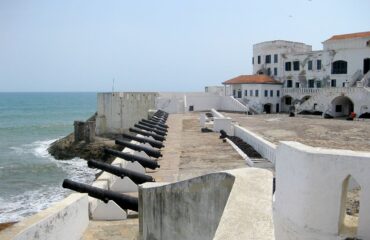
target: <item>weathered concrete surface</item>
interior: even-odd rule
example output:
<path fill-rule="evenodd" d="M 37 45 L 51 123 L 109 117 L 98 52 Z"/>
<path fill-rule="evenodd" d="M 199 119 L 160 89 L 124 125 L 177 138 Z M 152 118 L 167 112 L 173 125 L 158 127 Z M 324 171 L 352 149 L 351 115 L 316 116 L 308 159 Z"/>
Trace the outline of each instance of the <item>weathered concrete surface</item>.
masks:
<path fill-rule="evenodd" d="M 138 233 L 139 235 L 139 230 L 138 219 L 136 218 L 134 219 L 128 219 L 120 221 L 90 221 L 88 228 L 83 237 L 82 240 L 138 240 L 139 238 Z"/>
<path fill-rule="evenodd" d="M 249 239 L 270 240 L 274 239 L 274 233 L 272 219 L 272 175 L 270 171 L 254 168 L 244 168 L 205 175 L 176 183 L 155 187 L 150 183 L 142 185 L 139 190 L 140 232 L 142 239 L 158 240 L 163 239 L 199 240 L 216 239 Z"/>
<path fill-rule="evenodd" d="M 280 141 L 296 141 L 310 146 L 317 147 L 352 150 L 359 151 L 369 151 L 370 147 L 370 124 L 366 121 L 348 121 L 336 119 L 325 119 L 315 116 L 310 116 L 290 117 L 286 114 L 272 114 L 247 116 L 243 114 L 229 113 L 223 113 L 227 116 L 230 117 L 237 122 L 243 127 L 261 136 L 267 140 L 276 144 Z"/>
<path fill-rule="evenodd" d="M 235 151 L 231 145 L 219 139 L 219 133 L 204 133 L 200 132 L 199 118 L 199 114 L 187 114 L 182 116 L 183 120 L 181 136 L 180 135 L 181 143 L 181 148 L 179 172 L 179 180 L 187 179 L 193 177 L 224 170 L 246 167 L 247 166 L 243 158 Z"/>

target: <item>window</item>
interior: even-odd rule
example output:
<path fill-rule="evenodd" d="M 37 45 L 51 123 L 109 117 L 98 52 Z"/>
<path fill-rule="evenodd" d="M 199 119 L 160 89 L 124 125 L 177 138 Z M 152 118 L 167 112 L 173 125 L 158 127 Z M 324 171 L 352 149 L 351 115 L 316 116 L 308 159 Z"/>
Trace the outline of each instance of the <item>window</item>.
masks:
<path fill-rule="evenodd" d="M 317 70 L 321 70 L 322 65 L 321 60 L 317 60 Z"/>
<path fill-rule="evenodd" d="M 259 91 L 257 90 L 255 90 L 255 96 L 258 97 L 259 93 Z"/>
<path fill-rule="evenodd" d="M 261 62 L 261 56 L 258 56 L 258 64 L 262 63 Z"/>
<path fill-rule="evenodd" d="M 277 97 L 280 97 L 280 92 L 281 91 L 277 90 Z"/>
<path fill-rule="evenodd" d="M 265 58 L 265 63 L 267 64 L 271 63 L 271 55 L 266 55 Z"/>
<path fill-rule="evenodd" d="M 347 74 L 347 63 L 346 61 L 338 60 L 340 61 L 336 61 L 332 63 L 332 74 Z"/>
<path fill-rule="evenodd" d="M 267 75 L 270 76 L 271 74 L 271 69 L 269 68 L 267 68 Z"/>
<path fill-rule="evenodd" d="M 295 83 L 295 88 L 299 88 L 300 87 L 300 83 L 298 82 Z"/>
<path fill-rule="evenodd" d="M 254 64 L 254 57 L 252 57 L 252 64 Z"/>
<path fill-rule="evenodd" d="M 273 90 L 270 90 L 270 97 L 273 97 Z"/>
<path fill-rule="evenodd" d="M 248 90 L 245 90 L 245 98 L 248 94 Z"/>
<path fill-rule="evenodd" d="M 309 81 L 308 79 L 308 88 L 314 88 L 314 81 L 315 83 L 314 79 L 310 79 Z"/>
<path fill-rule="evenodd" d="M 336 87 L 336 79 L 332 79 L 331 82 L 331 87 Z"/>
<path fill-rule="evenodd" d="M 236 90 L 233 90 L 233 96 L 236 97 Z"/>
<path fill-rule="evenodd" d="M 291 62 L 286 62 L 285 65 L 285 70 L 287 71 L 291 71 Z"/>
<path fill-rule="evenodd" d="M 253 90 L 250 90 L 250 96 L 253 96 Z"/>
<path fill-rule="evenodd" d="M 295 71 L 299 71 L 299 61 L 294 61 L 293 64 L 293 70 Z"/>
<path fill-rule="evenodd" d="M 287 80 L 287 88 L 292 88 L 292 84 L 293 84 L 292 80 Z"/>
<path fill-rule="evenodd" d="M 316 83 L 316 87 L 319 88 L 321 88 L 321 81 L 317 81 Z"/>
<path fill-rule="evenodd" d="M 278 63 L 278 54 L 274 54 L 274 63 Z"/>
<path fill-rule="evenodd" d="M 308 62 L 308 70 L 312 70 L 312 60 L 311 60 L 309 61 Z"/>
<path fill-rule="evenodd" d="M 274 76 L 277 76 L 277 68 L 275 66 L 274 71 Z"/>
<path fill-rule="evenodd" d="M 264 92 L 264 96 L 267 97 L 268 97 L 268 90 L 265 90 Z"/>

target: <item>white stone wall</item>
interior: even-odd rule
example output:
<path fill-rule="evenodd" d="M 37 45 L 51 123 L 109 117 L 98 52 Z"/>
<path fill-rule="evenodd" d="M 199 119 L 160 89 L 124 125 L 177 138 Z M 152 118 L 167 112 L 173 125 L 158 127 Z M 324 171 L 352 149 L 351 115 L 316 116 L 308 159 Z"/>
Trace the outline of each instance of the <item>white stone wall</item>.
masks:
<path fill-rule="evenodd" d="M 63 240 L 67 239 L 74 240 L 80 240 L 87 227 L 89 222 L 88 211 L 88 199 L 87 194 L 74 193 L 61 201 L 53 205 L 47 209 L 40 212 L 19 222 L 12 226 L 0 232 L 0 240 L 28 240 L 32 239 L 45 240 Z"/>
<path fill-rule="evenodd" d="M 366 152 L 357 152 L 346 150 L 334 150 L 315 148 L 311 147 L 295 142 L 281 142 L 277 150 L 275 168 L 276 166 L 276 187 L 274 209 L 274 218 L 276 239 L 331 240 L 344 239 L 339 237 L 340 216 L 343 206 L 342 200 L 343 188 L 343 182 L 350 175 L 357 181 L 361 188 L 360 200 L 359 221 L 357 236 L 360 239 L 370 239 L 370 230 L 369 226 L 370 220 L 370 179 L 369 175 L 370 167 L 370 153 Z"/>
<path fill-rule="evenodd" d="M 257 74 L 261 71 L 267 73 L 267 68 L 271 68 L 271 75 L 273 76 L 278 80 L 283 81 L 282 75 L 284 67 L 284 60 L 288 54 L 293 54 L 295 53 L 311 51 L 312 47 L 303 43 L 294 42 L 277 40 L 278 41 L 269 41 L 260 43 L 253 45 L 253 56 L 254 60 L 253 69 L 253 74 Z M 265 63 L 265 59 L 266 55 L 271 55 L 271 63 L 267 64 Z M 278 54 L 278 61 L 276 64 L 274 61 L 274 54 Z M 261 62 L 262 63 L 258 64 L 258 56 L 261 56 Z M 274 75 L 274 68 L 277 68 L 277 76 Z"/>
<path fill-rule="evenodd" d="M 119 93 L 97 93 L 97 107 L 96 130 L 97 135 L 100 135 L 110 133 L 122 133 L 126 129 L 133 126 L 136 123 L 143 118 L 147 118 L 148 110 L 155 108 L 155 100 L 158 95 L 157 93 L 148 93 L 123 92 Z"/>

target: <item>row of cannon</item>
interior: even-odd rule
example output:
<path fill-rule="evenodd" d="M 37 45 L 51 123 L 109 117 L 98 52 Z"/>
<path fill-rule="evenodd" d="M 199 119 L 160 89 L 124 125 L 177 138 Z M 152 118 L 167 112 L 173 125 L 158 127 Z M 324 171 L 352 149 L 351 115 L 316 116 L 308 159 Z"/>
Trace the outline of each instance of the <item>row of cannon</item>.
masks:
<path fill-rule="evenodd" d="M 108 154 L 130 162 L 137 162 L 145 168 L 155 169 L 160 167 L 157 161 L 152 159 L 162 157 L 160 149 L 164 147 L 165 136 L 167 135 L 168 127 L 165 123 L 166 123 L 169 114 L 159 109 L 149 120 L 143 119 L 128 130 L 131 132 L 142 136 L 126 134 L 122 134 L 122 137 L 129 140 L 116 139 L 114 143 L 139 152 L 144 152 L 149 158 L 107 148 L 104 149 L 105 154 Z M 91 186 L 86 184 L 73 181 L 69 179 L 65 179 L 62 184 L 63 188 L 70 189 L 82 193 L 86 193 L 91 197 L 98 199 L 106 203 L 109 201 L 113 201 L 120 207 L 125 210 L 130 209 L 128 210 L 138 211 L 138 198 L 112 191 Z M 155 182 L 154 178 L 148 175 L 95 160 L 89 160 L 87 163 L 88 167 L 92 168 L 96 168 L 110 173 L 121 178 L 127 177 L 128 178 L 137 185 L 147 182 Z M 143 144 L 147 143 L 151 147 L 143 145 L 135 144 L 131 142 L 132 140 Z"/>

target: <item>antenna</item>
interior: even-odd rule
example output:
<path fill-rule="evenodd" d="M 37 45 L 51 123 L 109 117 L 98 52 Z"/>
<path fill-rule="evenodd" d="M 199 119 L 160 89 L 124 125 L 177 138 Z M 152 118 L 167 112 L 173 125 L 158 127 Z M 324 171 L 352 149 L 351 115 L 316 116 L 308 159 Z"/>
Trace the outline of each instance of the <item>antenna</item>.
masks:
<path fill-rule="evenodd" d="M 114 90 L 115 78 L 113 78 L 112 81 L 112 95 L 114 95 Z"/>

